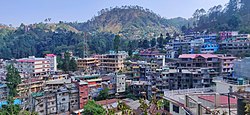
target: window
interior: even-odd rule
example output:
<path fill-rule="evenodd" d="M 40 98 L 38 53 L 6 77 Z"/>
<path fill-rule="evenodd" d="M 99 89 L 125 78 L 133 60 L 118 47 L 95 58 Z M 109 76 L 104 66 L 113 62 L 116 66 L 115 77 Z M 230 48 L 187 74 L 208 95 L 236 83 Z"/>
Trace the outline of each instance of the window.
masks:
<path fill-rule="evenodd" d="M 43 104 L 38 105 L 41 107 L 43 107 Z"/>
<path fill-rule="evenodd" d="M 173 104 L 173 110 L 175 113 L 179 113 L 179 106 L 177 106 Z"/>

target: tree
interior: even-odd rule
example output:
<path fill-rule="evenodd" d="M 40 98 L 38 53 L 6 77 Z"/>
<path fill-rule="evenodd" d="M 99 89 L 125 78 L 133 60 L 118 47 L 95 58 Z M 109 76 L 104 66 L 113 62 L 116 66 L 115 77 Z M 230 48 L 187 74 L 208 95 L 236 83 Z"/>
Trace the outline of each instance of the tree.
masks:
<path fill-rule="evenodd" d="M 95 103 L 95 101 L 91 100 L 90 99 L 84 107 L 84 110 L 82 114 L 85 115 L 106 115 L 106 111 L 102 106 Z"/>
<path fill-rule="evenodd" d="M 22 110 L 17 114 L 20 115 L 38 115 L 38 113 L 36 112 L 31 112 L 26 110 Z"/>
<path fill-rule="evenodd" d="M 155 47 L 156 45 L 156 39 L 154 38 L 150 41 L 151 47 Z"/>
<path fill-rule="evenodd" d="M 98 97 L 97 95 L 96 100 L 104 100 L 108 98 L 109 94 L 108 93 L 109 89 L 108 88 L 104 88 L 104 89 L 100 91 Z"/>
<path fill-rule="evenodd" d="M 63 71 L 66 72 L 70 71 L 70 53 L 69 52 L 65 52 L 64 55 L 62 67 Z"/>
<path fill-rule="evenodd" d="M 118 105 L 117 106 L 118 110 L 121 110 L 123 115 L 128 115 L 126 114 L 130 115 L 132 111 L 131 111 L 130 107 L 123 102 L 118 101 Z"/>
<path fill-rule="evenodd" d="M 128 46 L 128 55 L 131 56 L 132 56 L 133 52 L 133 46 L 132 41 L 129 41 Z"/>
<path fill-rule="evenodd" d="M 164 38 L 163 40 L 163 35 L 161 33 L 160 37 L 157 38 L 158 47 L 161 48 L 165 47 L 163 46 Z"/>
<path fill-rule="evenodd" d="M 187 29 L 187 28 L 184 24 L 181 28 L 182 33 L 186 33 Z"/>
<path fill-rule="evenodd" d="M 114 43 L 113 47 L 114 45 L 114 49 L 118 54 L 120 43 L 120 36 L 119 35 L 115 35 L 115 38 L 113 43 Z"/>
<path fill-rule="evenodd" d="M 149 49 L 149 44 L 148 40 L 144 39 L 146 40 L 143 40 L 142 47 L 143 48 L 147 49 L 148 47 Z"/>
<path fill-rule="evenodd" d="M 227 24 L 228 22 L 228 26 L 232 29 L 230 30 L 236 30 L 238 28 L 240 21 L 239 17 L 235 15 L 234 15 L 228 20 Z"/>
<path fill-rule="evenodd" d="M 72 71 L 76 71 L 77 69 L 77 64 L 75 58 L 71 58 L 69 65 L 69 70 Z"/>
<path fill-rule="evenodd" d="M 245 113 L 248 115 L 250 114 L 250 104 L 246 104 L 245 107 Z"/>
<path fill-rule="evenodd" d="M 22 83 L 21 82 L 21 78 L 18 71 L 13 65 L 9 65 L 7 68 L 7 76 L 6 74 L 7 78 L 6 79 L 8 88 L 9 90 L 9 95 L 10 97 L 14 97 L 17 96 L 17 92 L 18 94 L 16 87 L 17 89 L 18 84 Z"/>
<path fill-rule="evenodd" d="M 148 114 L 147 110 L 149 106 L 147 104 L 144 99 L 140 99 L 139 101 L 140 105 L 141 106 L 139 106 L 142 111 L 143 111 L 144 115 L 147 115 Z"/>

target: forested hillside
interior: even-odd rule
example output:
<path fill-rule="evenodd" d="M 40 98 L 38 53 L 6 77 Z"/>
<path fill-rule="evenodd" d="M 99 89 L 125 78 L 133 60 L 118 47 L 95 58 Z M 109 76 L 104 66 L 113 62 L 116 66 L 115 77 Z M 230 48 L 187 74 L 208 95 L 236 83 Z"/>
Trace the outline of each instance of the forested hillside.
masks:
<path fill-rule="evenodd" d="M 203 9 L 197 9 L 193 15 L 193 17 L 195 20 L 193 23 L 194 29 L 198 31 L 204 31 L 213 32 L 231 30 L 239 31 L 242 33 L 250 33 L 250 0 L 230 0 L 224 9 L 222 5 L 215 6 L 206 11 Z"/>
<path fill-rule="evenodd" d="M 123 7 L 110 8 L 102 9 L 99 13 L 98 11 L 98 16 L 93 17 L 92 19 L 84 23 L 68 23 L 72 26 L 76 28 L 81 31 L 94 32 L 109 32 L 117 34 L 120 34 L 123 38 L 132 39 L 139 39 L 144 38 L 151 39 L 155 37 L 158 37 L 162 32 L 162 34 L 178 32 L 178 30 L 174 26 L 170 26 L 167 19 L 163 18 L 160 16 L 154 13 L 150 10 L 149 9 L 145 9 L 139 6 L 121 6 Z"/>
<path fill-rule="evenodd" d="M 120 39 L 119 50 L 131 51 L 135 49 L 140 47 L 145 48 L 150 47 L 150 39 L 159 37 L 161 34 L 165 35 L 170 35 L 166 32 L 174 33 L 178 31 L 175 27 L 170 27 L 168 23 L 167 19 L 162 18 L 158 15 L 147 9 L 137 6 L 124 6 L 120 8 L 116 7 L 117 8 L 104 9 L 99 12 L 99 15 L 94 17 L 90 20 L 84 23 L 67 23 L 63 22 L 55 23 L 51 23 L 47 20 L 43 23 L 34 24 L 28 25 L 21 24 L 19 27 L 15 28 L 4 25 L 0 25 L 0 57 L 5 59 L 26 57 L 32 55 L 38 56 L 42 56 L 46 53 L 52 53 L 59 54 L 68 50 L 73 51 L 76 56 L 83 57 L 84 48 L 87 48 L 87 54 L 101 53 L 105 53 L 113 49 L 113 42 L 115 35 L 119 35 Z M 162 36 L 157 40 L 160 41 L 159 47 L 162 47 L 162 44 L 167 41 Z M 156 39 L 153 39 L 152 42 L 156 42 Z"/>

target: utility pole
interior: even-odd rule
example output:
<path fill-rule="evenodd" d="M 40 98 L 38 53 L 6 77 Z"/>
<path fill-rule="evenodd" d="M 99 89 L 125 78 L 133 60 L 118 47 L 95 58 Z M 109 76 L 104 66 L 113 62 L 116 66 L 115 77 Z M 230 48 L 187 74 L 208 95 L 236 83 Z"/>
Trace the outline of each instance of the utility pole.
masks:
<path fill-rule="evenodd" d="M 230 105 L 230 93 L 232 93 L 232 86 L 229 86 L 229 87 L 228 91 L 229 89 L 228 97 L 228 105 L 229 111 L 229 115 L 231 115 L 231 112 L 230 108 L 231 110 Z"/>
<path fill-rule="evenodd" d="M 83 58 L 86 58 L 87 56 L 87 32 L 84 32 L 84 40 L 83 38 L 84 45 L 83 54 Z"/>

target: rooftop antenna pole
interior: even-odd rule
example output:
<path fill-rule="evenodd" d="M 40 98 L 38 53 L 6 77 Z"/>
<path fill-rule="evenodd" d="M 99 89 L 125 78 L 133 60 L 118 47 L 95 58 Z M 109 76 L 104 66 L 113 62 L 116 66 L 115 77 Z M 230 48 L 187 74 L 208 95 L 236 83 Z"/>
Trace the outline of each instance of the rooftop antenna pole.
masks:
<path fill-rule="evenodd" d="M 83 38 L 84 45 L 83 54 L 83 58 L 84 58 L 88 57 L 86 56 L 87 50 L 87 45 L 86 47 L 87 43 L 87 40 L 86 42 L 87 36 L 86 38 L 87 35 L 86 34 L 88 33 L 84 32 L 84 40 Z"/>

